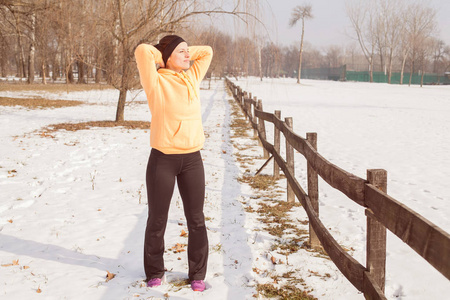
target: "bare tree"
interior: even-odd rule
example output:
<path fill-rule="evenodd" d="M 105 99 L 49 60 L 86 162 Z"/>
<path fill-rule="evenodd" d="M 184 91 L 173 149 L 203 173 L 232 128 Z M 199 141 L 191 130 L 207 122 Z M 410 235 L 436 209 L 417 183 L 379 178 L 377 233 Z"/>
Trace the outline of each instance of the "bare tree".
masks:
<path fill-rule="evenodd" d="M 26 7 L 27 3 L 20 3 L 20 5 L 14 1 L 5 1 L 2 3 L 0 3 L 1 6 L 7 9 L 11 17 L 8 16 L 5 20 L 11 28 L 12 28 L 17 40 L 15 47 L 16 58 L 17 70 L 17 74 L 21 81 L 26 75 L 25 49 L 23 45 L 24 35 L 23 33 L 25 24 L 24 20 L 25 18 L 24 7 Z"/>
<path fill-rule="evenodd" d="M 448 66 L 449 52 L 449 47 L 445 45 L 445 44 L 442 40 L 433 38 L 431 41 L 431 51 L 432 71 L 433 73 L 438 74 L 439 78 L 444 75 L 445 71 Z"/>
<path fill-rule="evenodd" d="M 47 7 L 49 6 L 50 0 L 23 0 L 21 1 L 4 1 L 0 2 L 0 6 L 4 15 L 5 9 L 9 12 L 9 16 L 5 15 L 4 21 L 6 22 L 3 25 L 9 26 L 14 29 L 9 33 L 16 35 L 17 41 L 16 47 L 18 56 L 17 63 L 18 61 L 18 74 L 21 79 L 24 77 L 28 77 L 27 82 L 31 84 L 34 82 L 35 76 L 35 70 L 37 39 L 36 35 L 38 24 L 38 18 Z M 26 55 L 28 59 L 25 59 Z"/>
<path fill-rule="evenodd" d="M 435 22 L 436 10 L 419 3 L 413 3 L 408 7 L 407 30 L 412 51 L 410 58 L 410 71 L 409 86 L 411 83 L 413 74 L 415 70 L 415 63 L 418 58 L 420 61 L 420 67 L 423 74 L 425 56 L 427 55 L 429 46 L 428 40 L 434 31 L 435 29 Z M 423 75 L 421 81 L 423 80 Z"/>
<path fill-rule="evenodd" d="M 443 54 L 442 59 L 443 71 L 445 75 L 445 72 L 450 72 L 450 46 L 445 46 L 443 50 Z"/>
<path fill-rule="evenodd" d="M 302 29 L 300 46 L 299 55 L 299 61 L 298 74 L 297 83 L 300 83 L 301 71 L 302 59 L 303 47 L 304 35 L 305 19 L 309 19 L 313 18 L 312 11 L 312 6 L 308 4 L 309 5 L 297 6 L 293 9 L 290 21 L 290 26 L 293 27 L 300 19 L 302 23 Z"/>
<path fill-rule="evenodd" d="M 336 68 L 341 66 L 342 64 L 342 48 L 339 48 L 341 47 L 335 45 L 331 45 L 326 48 L 326 54 L 325 58 L 327 62 L 327 67 L 332 68 Z"/>
<path fill-rule="evenodd" d="M 280 62 L 281 50 L 278 46 L 273 43 L 271 43 L 262 48 L 261 54 L 262 52 L 262 71 L 265 77 L 278 77 L 280 72 Z"/>
<path fill-rule="evenodd" d="M 227 60 L 228 54 L 233 47 L 232 44 L 233 44 L 232 40 L 230 36 L 224 33 L 213 27 L 206 29 L 207 28 L 200 29 L 194 33 L 189 31 L 185 34 L 184 32 L 182 37 L 186 37 L 189 43 L 210 45 L 214 50 L 214 56 L 208 71 L 207 77 L 211 78 L 213 76 L 223 77 L 227 72 L 227 68 L 230 62 Z"/>
<path fill-rule="evenodd" d="M 407 23 L 405 20 L 407 20 L 408 16 L 407 10 L 405 8 L 401 13 L 401 19 L 405 21 L 401 22 L 399 30 L 400 30 L 399 45 L 399 49 L 398 47 L 399 54 L 401 61 L 400 84 L 402 85 L 403 84 L 404 76 L 404 72 L 407 59 L 411 52 L 411 48 L 412 48 L 410 41 L 410 36 L 408 32 L 408 28 Z"/>
<path fill-rule="evenodd" d="M 236 6 L 230 10 L 224 10 L 214 1 L 198 1 L 166 0 L 152 1 L 146 2 L 139 0 L 113 0 L 111 6 L 108 10 L 109 14 L 108 18 L 109 30 L 112 35 L 117 46 L 115 50 L 120 58 L 115 65 L 115 75 L 111 83 L 120 91 L 116 115 L 116 121 L 120 121 L 124 120 L 124 111 L 127 92 L 132 88 L 138 85 L 138 78 L 135 71 L 133 49 L 141 42 L 146 42 L 155 43 L 162 34 L 166 34 L 173 33 L 188 25 L 188 21 L 193 19 L 195 16 L 216 14 L 223 14 L 238 15 L 246 13 L 238 11 Z"/>
<path fill-rule="evenodd" d="M 400 34 L 404 25 L 402 17 L 402 13 L 405 9 L 404 2 L 400 0 L 378 0 L 377 5 L 377 42 L 380 58 L 381 70 L 388 73 L 388 83 L 391 83 L 393 60 L 397 49 L 400 43 Z"/>
<path fill-rule="evenodd" d="M 298 58 L 299 49 L 297 43 L 295 43 L 288 47 L 285 47 L 282 49 L 281 60 L 282 75 L 288 76 L 289 77 L 293 77 L 295 76 L 297 71 L 298 62 L 299 56 Z M 309 61 L 305 56 L 305 62 Z"/>
<path fill-rule="evenodd" d="M 373 82 L 373 74 L 374 58 L 376 43 L 376 27 L 375 10 L 372 2 L 364 4 L 365 3 L 357 1 L 352 3 L 350 2 L 346 2 L 346 7 L 347 15 L 351 21 L 352 25 L 357 37 L 358 42 L 364 55 L 366 59 L 369 64 L 369 68 L 370 82 Z"/>

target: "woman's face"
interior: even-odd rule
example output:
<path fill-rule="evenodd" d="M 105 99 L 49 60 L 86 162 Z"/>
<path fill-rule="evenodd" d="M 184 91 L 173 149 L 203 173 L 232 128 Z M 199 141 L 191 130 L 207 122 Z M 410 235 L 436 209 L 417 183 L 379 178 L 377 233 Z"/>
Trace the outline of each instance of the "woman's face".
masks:
<path fill-rule="evenodd" d="M 177 72 L 179 72 L 182 70 L 188 69 L 190 66 L 190 56 L 187 43 L 186 42 L 182 42 L 176 47 L 169 58 L 167 62 L 167 68 L 173 70 Z"/>

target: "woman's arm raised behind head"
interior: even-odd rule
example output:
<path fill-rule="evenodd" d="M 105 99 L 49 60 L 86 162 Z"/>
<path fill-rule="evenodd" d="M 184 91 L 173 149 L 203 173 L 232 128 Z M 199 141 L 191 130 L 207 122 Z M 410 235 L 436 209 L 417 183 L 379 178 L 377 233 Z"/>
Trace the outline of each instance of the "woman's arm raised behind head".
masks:
<path fill-rule="evenodd" d="M 151 89 L 157 84 L 158 74 L 156 67 L 156 63 L 160 64 L 163 62 L 161 52 L 153 46 L 148 44 L 140 44 L 135 51 L 135 55 L 138 71 L 139 69 L 140 81 L 142 86 L 147 95 L 148 95 Z"/>
<path fill-rule="evenodd" d="M 213 49 L 209 46 L 189 46 L 189 51 L 192 59 L 194 63 L 189 69 L 186 73 L 192 78 L 196 80 L 197 84 L 204 78 L 212 60 L 213 54 Z"/>

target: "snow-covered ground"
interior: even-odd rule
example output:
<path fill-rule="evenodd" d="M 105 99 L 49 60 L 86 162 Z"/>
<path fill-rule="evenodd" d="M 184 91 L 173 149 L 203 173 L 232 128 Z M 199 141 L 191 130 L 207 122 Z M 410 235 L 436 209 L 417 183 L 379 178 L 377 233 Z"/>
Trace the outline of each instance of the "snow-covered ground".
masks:
<path fill-rule="evenodd" d="M 233 82 L 262 101 L 264 111 L 282 110 L 282 118 L 293 117 L 294 131 L 305 138 L 307 132 L 317 132 L 319 153 L 336 165 L 362 178 L 366 178 L 366 170 L 381 168 L 388 171 L 387 193 L 446 231 L 450 232 L 450 161 L 450 86 L 406 86 L 382 84 L 304 80 L 299 86 L 294 79 L 268 79 L 250 78 Z M 386 295 L 391 298 L 414 299 L 442 299 L 442 295 L 450 289 L 450 282 L 395 236 L 388 233 L 387 256 Z M 352 255 L 365 266 L 365 223 L 364 210 L 321 180 L 319 186 L 320 218 L 341 243 L 356 250 Z M 300 154 L 296 154 L 296 173 L 301 184 L 306 188 L 306 162 Z M 273 141 L 272 125 L 266 125 L 269 141 Z"/>
<path fill-rule="evenodd" d="M 62 93 L 28 92 L 2 92 L 1 96 L 29 97 L 38 95 L 51 99 L 83 100 L 87 105 L 57 109 L 31 110 L 19 107 L 0 106 L 0 265 L 7 265 L 19 260 L 14 266 L 0 266 L 0 299 L 143 299 L 253 299 L 255 282 L 264 282 L 262 275 L 255 272 L 254 268 L 280 272 L 292 270 L 299 272 L 318 299 L 364 299 L 329 262 L 303 250 L 289 258 L 289 264 L 272 265 L 268 253 L 274 238 L 259 230 L 262 225 L 255 214 L 245 212 L 244 203 L 255 202 L 253 189 L 237 180 L 244 172 L 236 160 L 236 151 L 231 142 L 231 110 L 223 82 L 213 80 L 211 90 L 201 90 L 203 123 L 208 139 L 202 152 L 207 180 L 205 211 L 207 221 L 210 249 L 206 292 L 194 293 L 186 286 L 176 287 L 172 282 L 187 278 L 186 252 L 166 251 L 167 283 L 155 289 L 143 287 L 142 249 L 147 210 L 144 180 L 149 151 L 149 131 L 120 128 L 96 128 L 73 132 L 60 131 L 53 134 L 55 138 L 41 136 L 32 132 L 50 124 L 114 119 L 118 93 L 113 90 Z M 306 81 L 300 87 L 292 80 L 264 80 L 245 79 L 236 83 L 262 99 L 265 111 L 281 110 L 283 117 L 294 116 L 294 130 L 301 135 L 311 131 L 318 132 L 318 151 L 332 162 L 364 179 L 366 168 L 385 168 L 388 172 L 388 193 L 423 215 L 446 231 L 450 230 L 449 188 L 446 180 L 450 174 L 449 152 L 450 124 L 450 87 L 406 87 L 377 84 Z M 390 299 L 440 299 L 450 288 L 448 281 L 394 236 L 388 235 L 386 296 Z M 353 248 L 352 255 L 365 265 L 365 211 L 320 181 L 320 217 L 342 245 Z M 186 229 L 180 197 L 176 191 L 173 198 L 166 235 L 166 249 L 188 241 L 179 234 Z M 151 120 L 144 93 L 131 93 L 125 112 L 126 120 Z M 296 155 L 296 172 L 300 182 L 305 185 L 305 163 Z M 249 138 L 248 153 L 260 157 L 261 149 Z M 112 280 L 105 282 L 107 271 L 117 274 Z M 299 219 L 306 218 L 301 208 L 295 208 Z M 255 171 L 264 161 L 259 159 L 251 171 Z M 310 276 L 316 272 L 326 276 Z"/>

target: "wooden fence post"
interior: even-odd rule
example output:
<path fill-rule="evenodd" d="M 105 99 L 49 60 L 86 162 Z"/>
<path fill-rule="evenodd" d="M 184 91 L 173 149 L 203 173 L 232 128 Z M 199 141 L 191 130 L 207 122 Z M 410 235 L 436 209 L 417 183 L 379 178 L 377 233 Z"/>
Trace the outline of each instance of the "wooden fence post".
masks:
<path fill-rule="evenodd" d="M 255 104 L 256 105 L 253 105 L 252 113 L 253 119 L 252 119 L 254 124 L 256 124 L 256 128 L 253 128 L 253 131 L 254 137 L 258 137 L 258 132 L 257 130 L 259 123 L 258 121 L 262 121 L 257 119 L 259 118 L 256 117 L 255 110 L 258 109 L 258 102 L 260 101 L 262 102 L 262 100 L 257 100 L 257 98 L 255 95 L 253 99 Z M 261 105 L 262 108 L 262 103 Z"/>
<path fill-rule="evenodd" d="M 291 172 L 293 176 L 295 175 L 294 160 L 294 149 L 290 144 L 286 138 L 286 155 L 287 167 Z M 289 183 L 287 185 L 287 202 L 291 202 L 289 203 L 295 202 L 295 195 L 293 190 Z M 288 116 L 285 120 L 287 126 L 292 129 L 293 127 L 293 118 Z"/>
<path fill-rule="evenodd" d="M 246 111 L 248 116 L 248 120 L 251 122 L 253 120 L 252 111 L 252 106 L 251 102 L 252 98 L 252 93 L 249 93 L 247 96 L 247 100 L 245 104 L 246 106 Z"/>
<path fill-rule="evenodd" d="M 274 124 L 274 148 L 280 155 L 280 130 L 275 126 L 275 122 Z M 275 159 L 274 160 L 274 167 L 273 176 L 275 180 L 278 180 L 280 177 L 280 168 Z M 275 110 L 274 115 L 279 119 L 281 119 L 281 111 L 279 110 Z"/>
<path fill-rule="evenodd" d="M 245 100 L 249 97 L 246 96 L 248 95 L 246 91 L 243 92 L 242 104 L 241 106 L 243 110 L 245 118 L 245 120 L 248 120 L 248 116 L 246 102 Z"/>
<path fill-rule="evenodd" d="M 374 218 L 373 212 L 369 209 L 366 209 L 367 223 L 367 239 L 366 262 L 366 267 L 376 283 L 378 284 L 380 289 L 384 292 L 385 288 L 385 277 L 386 255 L 386 228 Z M 387 192 L 387 174 L 386 170 L 380 169 L 367 170 L 367 178 L 368 182 L 385 193 Z"/>
<path fill-rule="evenodd" d="M 308 195 L 312 205 L 312 207 L 319 217 L 318 188 L 318 175 L 316 171 L 312 167 L 309 161 L 307 163 L 307 181 Z M 309 240 L 311 248 L 320 248 L 320 242 L 310 223 L 309 225 Z M 317 151 L 317 133 L 307 133 L 306 135 L 308 143 Z"/>
<path fill-rule="evenodd" d="M 257 130 L 254 129 L 254 137 L 258 136 L 258 131 L 262 132 L 261 133 L 261 137 L 266 138 L 265 127 L 265 125 L 264 120 L 257 118 L 255 112 L 254 115 L 254 123 L 256 124 Z M 262 110 L 262 100 L 257 100 L 255 96 L 255 98 L 256 104 L 254 108 L 255 109 L 263 111 Z M 258 139 L 258 145 L 262 147 L 262 143 L 260 139 Z M 263 149 L 264 150 L 265 150 L 264 146 Z"/>
<path fill-rule="evenodd" d="M 261 135 L 261 139 L 262 138 L 267 141 L 266 134 L 265 124 L 264 120 L 259 118 L 257 121 L 257 127 Z M 263 109 L 262 100 L 257 100 L 256 108 L 261 111 L 263 111 Z M 264 159 L 268 159 L 269 157 L 269 153 L 267 149 L 263 147 L 263 155 Z M 256 121 L 257 117 L 255 115 L 255 123 Z M 262 146 L 262 144 L 259 139 L 258 139 L 261 144 Z"/>
<path fill-rule="evenodd" d="M 239 86 L 238 88 L 238 103 L 241 109 L 242 109 L 242 101 L 243 95 L 242 90 Z"/>
<path fill-rule="evenodd" d="M 241 109 L 242 109 L 242 99 L 243 95 L 242 91 L 240 87 L 238 87 L 238 94 L 237 101 Z"/>

